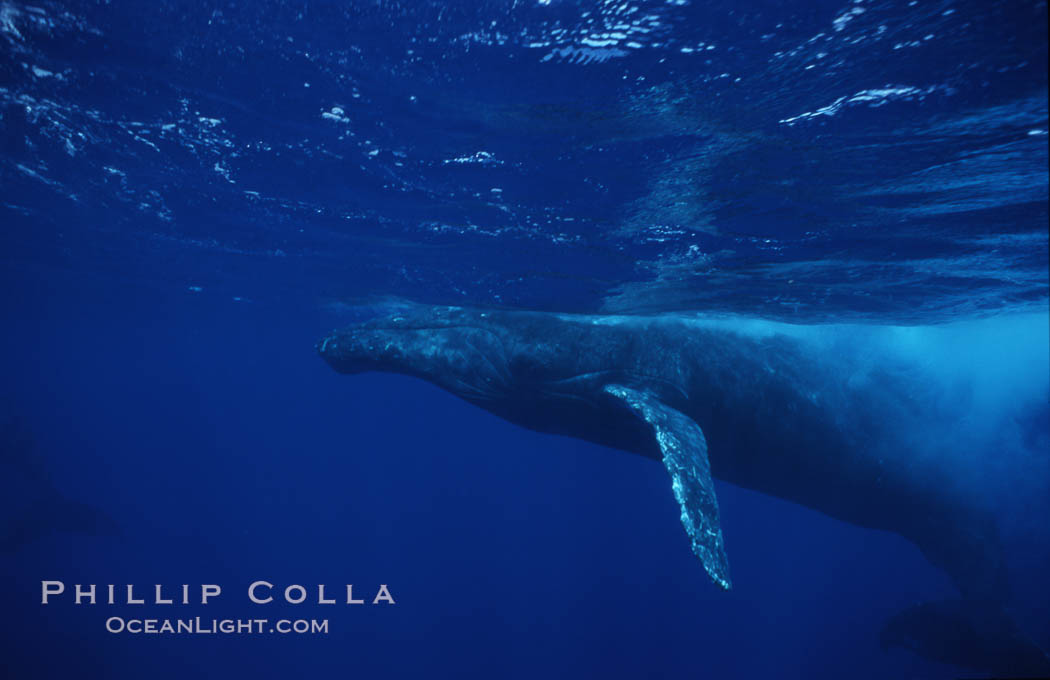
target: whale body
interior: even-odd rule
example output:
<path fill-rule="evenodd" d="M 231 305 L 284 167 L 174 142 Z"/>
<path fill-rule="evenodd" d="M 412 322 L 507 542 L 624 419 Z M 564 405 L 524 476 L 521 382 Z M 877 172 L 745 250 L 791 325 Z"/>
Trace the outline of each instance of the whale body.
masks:
<path fill-rule="evenodd" d="M 856 525 L 895 532 L 917 545 L 930 562 L 949 573 L 970 611 L 983 608 L 997 616 L 1008 597 L 1006 568 L 996 523 L 978 493 L 958 481 L 951 447 L 937 446 L 937 430 L 950 431 L 953 425 L 908 365 L 855 359 L 846 352 L 816 352 L 797 336 L 786 332 L 748 332 L 732 324 L 677 316 L 609 316 L 423 306 L 417 305 L 331 333 L 316 345 L 321 356 L 338 372 L 388 371 L 423 378 L 494 414 L 528 429 L 578 438 L 664 462 L 692 550 L 715 585 L 732 587 L 713 478 L 794 502 Z"/>

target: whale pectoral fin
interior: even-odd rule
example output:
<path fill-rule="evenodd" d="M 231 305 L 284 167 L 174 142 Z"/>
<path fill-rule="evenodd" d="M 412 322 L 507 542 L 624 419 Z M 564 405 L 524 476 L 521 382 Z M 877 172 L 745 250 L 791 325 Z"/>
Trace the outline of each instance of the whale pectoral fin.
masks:
<path fill-rule="evenodd" d="M 719 511 L 708 460 L 706 440 L 700 427 L 690 418 L 664 404 L 651 394 L 611 383 L 604 388 L 606 392 L 624 401 L 632 411 L 651 426 L 663 457 L 663 461 L 672 479 L 672 489 L 681 509 L 681 521 L 690 538 L 692 550 L 714 583 L 726 590 L 731 588 L 728 563 L 719 520 Z"/>

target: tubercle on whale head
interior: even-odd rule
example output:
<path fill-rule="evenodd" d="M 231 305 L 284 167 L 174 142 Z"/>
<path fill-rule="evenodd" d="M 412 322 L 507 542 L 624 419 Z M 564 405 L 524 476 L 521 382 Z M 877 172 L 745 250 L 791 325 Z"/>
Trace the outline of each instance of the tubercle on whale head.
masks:
<path fill-rule="evenodd" d="M 335 331 L 323 338 L 317 345 L 317 352 L 332 368 L 341 373 L 353 374 L 371 371 L 404 372 L 412 363 L 408 361 L 409 353 L 404 351 L 413 344 L 401 334 L 383 329 L 373 329 L 362 327 L 354 327 Z"/>

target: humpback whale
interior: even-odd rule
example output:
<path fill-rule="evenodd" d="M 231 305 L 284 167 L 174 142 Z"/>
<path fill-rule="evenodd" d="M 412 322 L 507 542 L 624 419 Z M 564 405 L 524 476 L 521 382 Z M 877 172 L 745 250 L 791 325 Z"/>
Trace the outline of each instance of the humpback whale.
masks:
<path fill-rule="evenodd" d="M 0 426 L 0 496 L 0 554 L 10 554 L 41 538 L 58 532 L 81 533 L 92 535 L 108 535 L 116 532 L 116 525 L 110 517 L 96 507 L 67 498 L 53 485 L 46 461 L 37 449 L 31 434 L 23 422 L 11 417 Z"/>
<path fill-rule="evenodd" d="M 734 324 L 675 316 L 607 316 L 415 305 L 330 333 L 317 344 L 318 353 L 338 372 L 350 374 L 371 371 L 395 372 L 421 378 L 511 422 L 533 430 L 578 438 L 661 461 L 666 467 L 692 551 L 712 581 L 724 590 L 732 586 L 713 478 L 794 502 L 856 525 L 894 532 L 915 543 L 930 562 L 949 573 L 967 606 L 965 611 L 986 610 L 997 616 L 1008 596 L 1006 569 L 996 523 L 973 489 L 958 480 L 950 447 L 938 446 L 937 429 L 951 430 L 951 420 L 938 412 L 906 365 L 855 361 L 833 352 L 815 353 L 790 332 L 746 332 Z M 883 643 L 900 644 L 923 626 L 908 626 L 908 612 L 900 615 Z M 932 620 L 928 608 L 913 611 L 912 620 Z M 1031 644 L 1037 659 L 1047 658 Z"/>

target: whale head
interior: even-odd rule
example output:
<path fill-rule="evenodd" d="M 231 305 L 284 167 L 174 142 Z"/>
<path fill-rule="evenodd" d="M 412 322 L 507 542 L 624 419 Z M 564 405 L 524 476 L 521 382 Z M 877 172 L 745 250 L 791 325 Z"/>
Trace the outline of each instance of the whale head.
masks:
<path fill-rule="evenodd" d="M 361 323 L 330 333 L 317 344 L 318 353 L 338 372 L 352 374 L 375 371 L 398 373 L 420 377 L 471 401 L 485 401 L 493 398 L 506 387 L 510 379 L 509 359 L 502 329 L 490 322 L 485 312 L 449 307 L 421 307 L 409 309 Z"/>
<path fill-rule="evenodd" d="M 651 457 L 659 457 L 649 427 L 632 417 L 610 419 L 603 414 L 616 400 L 601 389 L 605 381 L 627 381 L 609 368 L 631 349 L 609 326 L 600 342 L 595 336 L 598 328 L 588 319 L 529 312 L 418 306 L 331 332 L 317 344 L 317 350 L 332 368 L 341 373 L 392 372 L 424 379 L 504 419 L 536 431 L 569 435 L 609 446 L 615 446 Z"/>

